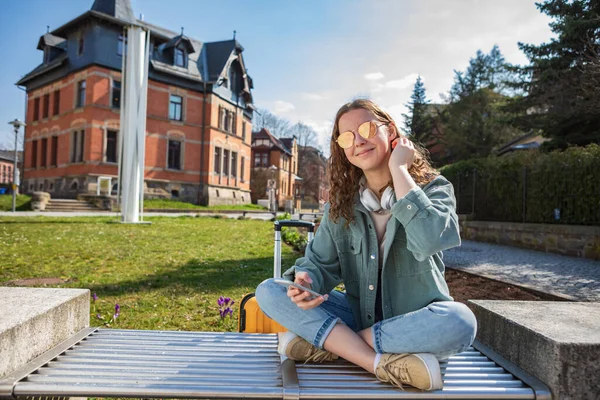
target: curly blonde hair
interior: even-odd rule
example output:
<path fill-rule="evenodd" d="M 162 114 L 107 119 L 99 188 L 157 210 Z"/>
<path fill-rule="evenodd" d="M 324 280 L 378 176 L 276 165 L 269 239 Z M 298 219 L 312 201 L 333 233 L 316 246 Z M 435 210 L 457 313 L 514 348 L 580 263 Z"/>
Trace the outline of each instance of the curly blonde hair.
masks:
<path fill-rule="evenodd" d="M 333 222 L 338 223 L 341 217 L 346 220 L 346 228 L 354 219 L 353 211 L 356 197 L 359 190 L 359 182 L 363 175 L 362 170 L 349 162 L 342 148 L 337 144 L 336 140 L 340 134 L 339 129 L 339 121 L 342 116 L 351 110 L 364 109 L 371 112 L 380 121 L 393 128 L 397 134 L 401 134 L 391 116 L 379 106 L 369 99 L 357 99 L 342 106 L 338 111 L 336 115 L 332 133 L 332 139 L 330 145 L 331 155 L 328 161 L 328 172 L 330 184 L 330 207 L 329 216 Z M 413 142 L 415 150 L 415 158 L 408 172 L 416 183 L 421 186 L 430 182 L 439 174 L 431 165 L 428 157 L 429 153 L 421 144 Z M 380 190 L 380 195 L 385 191 L 385 187 Z M 388 186 L 393 185 L 390 180 Z"/>

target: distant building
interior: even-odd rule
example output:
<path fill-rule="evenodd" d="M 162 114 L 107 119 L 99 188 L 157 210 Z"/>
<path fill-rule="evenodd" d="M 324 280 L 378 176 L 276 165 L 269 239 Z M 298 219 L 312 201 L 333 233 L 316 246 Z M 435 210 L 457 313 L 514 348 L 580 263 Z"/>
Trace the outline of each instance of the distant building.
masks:
<path fill-rule="evenodd" d="M 541 135 L 532 132 L 521 136 L 503 145 L 497 149 L 495 153 L 498 157 L 512 152 L 525 150 L 536 149 L 540 147 L 542 143 L 552 140 Z"/>
<path fill-rule="evenodd" d="M 90 10 L 41 37 L 36 47 L 43 52 L 43 62 L 16 83 L 27 89 L 27 106 L 25 142 L 24 192 L 47 191 L 54 197 L 72 198 L 83 193 L 95 193 L 99 176 L 113 177 L 113 186 L 118 174 L 120 122 L 120 105 L 122 97 L 122 64 L 127 45 L 124 28 L 131 20 L 150 30 L 150 43 L 145 156 L 145 193 L 205 204 L 238 204 L 250 202 L 251 121 L 254 109 L 251 91 L 253 84 L 247 73 L 242 53 L 244 49 L 235 39 L 207 43 L 170 31 L 134 18 L 129 0 L 95 0 Z"/>
<path fill-rule="evenodd" d="M 302 201 L 302 208 L 317 208 L 322 209 L 325 203 L 329 201 L 329 191 L 330 187 L 327 172 L 327 161 L 319 150 L 310 146 L 299 146 L 298 155 L 298 174 L 302 180 L 302 184 L 300 190 L 300 197 Z"/>
<path fill-rule="evenodd" d="M 4 185 L 7 186 L 13 184 L 14 170 L 14 150 L 0 150 L 0 185 Z M 17 167 L 19 171 L 22 175 L 22 160 L 23 154 L 22 150 L 17 152 L 18 162 Z"/>
<path fill-rule="evenodd" d="M 296 138 L 285 138 L 279 139 L 272 135 L 268 130 L 263 128 L 261 131 L 252 133 L 252 176 L 251 180 L 252 202 L 257 203 L 258 199 L 267 199 L 267 183 L 269 179 L 274 179 L 276 186 L 276 200 L 279 207 L 284 208 L 286 200 L 296 200 L 295 191 L 298 169 L 298 149 Z"/>

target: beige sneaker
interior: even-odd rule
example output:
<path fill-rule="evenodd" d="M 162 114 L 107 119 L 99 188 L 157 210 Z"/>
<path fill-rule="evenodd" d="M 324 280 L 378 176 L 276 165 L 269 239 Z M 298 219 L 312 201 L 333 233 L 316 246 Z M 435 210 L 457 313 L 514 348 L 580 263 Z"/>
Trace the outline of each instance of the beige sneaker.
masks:
<path fill-rule="evenodd" d="M 339 357 L 328 351 L 320 349 L 311 344 L 302 338 L 288 331 L 283 334 L 280 334 L 279 338 L 278 353 L 283 355 L 294 361 L 317 362 L 324 362 L 337 360 Z"/>
<path fill-rule="evenodd" d="M 383 354 L 375 370 L 375 374 L 378 379 L 384 382 L 389 382 L 403 389 L 403 383 L 419 389 L 428 391 L 433 390 L 442 389 L 443 383 L 438 360 L 431 354 L 426 353 L 410 354 Z"/>

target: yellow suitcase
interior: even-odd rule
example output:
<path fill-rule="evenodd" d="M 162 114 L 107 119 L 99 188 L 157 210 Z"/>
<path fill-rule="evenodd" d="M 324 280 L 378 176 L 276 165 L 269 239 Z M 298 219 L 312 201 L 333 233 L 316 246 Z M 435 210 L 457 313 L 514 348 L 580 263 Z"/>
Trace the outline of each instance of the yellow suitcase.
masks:
<path fill-rule="evenodd" d="M 250 333 L 275 333 L 287 331 L 284 327 L 267 317 L 260 309 L 253 292 L 244 296 L 240 303 L 240 311 L 238 314 L 238 328 L 239 332 Z M 274 222 L 275 234 L 274 259 L 274 277 L 281 277 L 281 227 L 303 227 L 308 229 L 308 241 L 310 242 L 314 236 L 315 223 L 309 221 L 291 220 L 282 220 Z"/>

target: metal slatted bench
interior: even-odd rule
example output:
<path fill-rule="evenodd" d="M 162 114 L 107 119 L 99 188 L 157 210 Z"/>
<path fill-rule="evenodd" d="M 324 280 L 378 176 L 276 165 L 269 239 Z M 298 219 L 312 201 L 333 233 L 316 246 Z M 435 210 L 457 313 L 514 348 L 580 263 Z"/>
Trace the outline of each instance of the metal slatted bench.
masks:
<path fill-rule="evenodd" d="M 358 367 L 344 361 L 322 364 L 302 364 L 287 360 L 282 363 L 277 351 L 277 334 L 258 334 L 129 330 L 86 328 L 0 381 L 0 398 L 51 397 L 207 398 L 298 399 L 424 399 L 550 399 L 550 391 L 545 385 L 476 342 L 473 347 L 441 364 L 444 383 L 443 391 L 421 392 L 409 387 L 404 391 L 379 381 L 372 375 Z"/>

